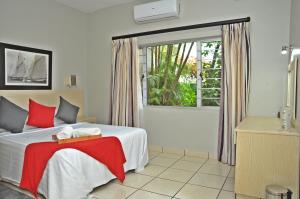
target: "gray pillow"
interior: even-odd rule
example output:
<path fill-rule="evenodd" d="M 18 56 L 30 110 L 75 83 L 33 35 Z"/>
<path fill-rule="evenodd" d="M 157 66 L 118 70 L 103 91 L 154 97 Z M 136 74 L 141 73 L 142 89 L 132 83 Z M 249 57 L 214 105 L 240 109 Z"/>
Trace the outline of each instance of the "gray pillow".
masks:
<path fill-rule="evenodd" d="M 20 107 L 11 102 L 5 98 L 1 96 L 0 99 L 0 128 L 5 129 L 13 133 L 19 133 L 23 131 L 23 128 L 27 118 L 28 112 Z"/>
<path fill-rule="evenodd" d="M 80 108 L 79 107 L 72 104 L 66 100 L 62 97 L 60 95 L 60 104 L 57 112 L 56 117 L 69 124 L 76 123 L 77 118 L 77 114 L 78 114 Z"/>

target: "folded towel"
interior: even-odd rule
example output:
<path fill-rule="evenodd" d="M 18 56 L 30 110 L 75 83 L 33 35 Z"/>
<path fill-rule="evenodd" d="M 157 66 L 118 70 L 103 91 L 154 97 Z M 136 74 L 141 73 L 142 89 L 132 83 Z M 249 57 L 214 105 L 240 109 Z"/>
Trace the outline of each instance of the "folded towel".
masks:
<path fill-rule="evenodd" d="M 92 135 L 101 135 L 101 130 L 98 128 L 77 128 L 79 129 L 74 129 L 73 132 L 73 137 L 91 136 Z"/>
<path fill-rule="evenodd" d="M 56 136 L 57 136 L 57 139 L 65 139 L 72 138 L 73 132 L 73 128 L 71 126 L 67 126 L 65 127 L 59 132 L 58 132 Z"/>
<path fill-rule="evenodd" d="M 60 139 L 65 139 L 79 137 L 94 135 L 101 135 L 101 130 L 98 128 L 80 128 L 74 129 L 70 126 L 65 126 L 61 131 L 57 133 L 57 138 Z"/>

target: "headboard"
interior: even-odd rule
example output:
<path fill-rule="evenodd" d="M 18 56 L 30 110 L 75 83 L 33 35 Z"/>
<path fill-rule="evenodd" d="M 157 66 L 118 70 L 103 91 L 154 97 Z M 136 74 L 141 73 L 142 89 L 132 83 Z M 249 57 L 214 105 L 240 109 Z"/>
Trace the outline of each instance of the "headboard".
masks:
<path fill-rule="evenodd" d="M 0 90 L 0 96 L 3 96 L 9 100 L 27 110 L 28 110 L 28 106 L 29 98 L 33 99 L 34 100 L 39 103 L 49 106 L 54 106 L 58 108 L 59 104 L 59 97 L 61 96 L 73 104 L 80 107 L 79 114 L 78 112 L 78 117 L 84 117 L 85 110 L 84 109 L 84 94 L 82 90 L 63 90 L 59 91 L 53 90 L 50 91 L 46 90 Z"/>

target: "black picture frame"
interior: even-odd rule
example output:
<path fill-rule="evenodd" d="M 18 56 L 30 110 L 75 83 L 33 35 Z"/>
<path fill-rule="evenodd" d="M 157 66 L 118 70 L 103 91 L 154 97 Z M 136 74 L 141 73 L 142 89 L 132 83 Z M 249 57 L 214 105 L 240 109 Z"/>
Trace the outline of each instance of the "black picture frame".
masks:
<path fill-rule="evenodd" d="M 52 51 L 45 50 L 34 48 L 29 47 L 21 46 L 5 43 L 0 43 L 0 90 L 52 90 Z M 38 55 L 43 59 L 43 63 L 39 65 L 46 68 L 46 74 L 43 72 L 43 78 L 33 80 L 33 78 L 28 78 L 28 75 L 14 77 L 15 79 L 8 75 L 8 71 L 6 62 L 13 62 L 10 60 L 5 60 L 9 57 L 8 55 L 9 51 L 12 55 L 13 53 L 17 54 L 18 52 L 18 56 L 16 61 L 20 61 L 20 54 L 24 54 L 22 61 L 23 60 L 27 58 Z M 27 66 L 31 64 L 27 64 L 23 63 L 23 74 L 25 69 L 29 67 Z M 18 64 L 14 64 L 16 69 L 17 65 Z M 32 72 L 35 69 L 31 69 Z M 26 55 L 29 56 L 30 57 L 26 57 Z M 46 75 L 46 80 L 44 77 Z M 30 63 L 33 65 L 33 62 Z M 17 72 L 14 73 L 17 74 Z"/>

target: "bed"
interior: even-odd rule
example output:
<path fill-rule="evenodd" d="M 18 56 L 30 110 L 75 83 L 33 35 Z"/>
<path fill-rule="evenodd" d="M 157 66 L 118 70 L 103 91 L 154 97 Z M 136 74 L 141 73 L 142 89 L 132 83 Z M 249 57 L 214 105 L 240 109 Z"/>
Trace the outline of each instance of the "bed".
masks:
<path fill-rule="evenodd" d="M 49 161 L 43 175 L 43 176 L 37 191 L 48 199 L 78 199 L 87 198 L 93 189 L 115 179 L 115 176 L 101 163 L 84 153 L 74 149 L 63 149 L 55 153 Z M 22 173 L 24 154 L 26 146 L 31 143 L 47 141 L 52 140 L 52 136 L 68 124 L 61 124 L 51 128 L 39 129 L 30 129 L 18 134 L 13 134 L 5 132 L 0 133 L 0 176 L 1 180 L 9 182 L 18 186 L 21 179 Z M 138 171 L 143 169 L 148 162 L 147 135 L 144 129 L 97 124 L 83 123 L 77 123 L 70 125 L 74 128 L 81 128 L 98 127 L 101 129 L 103 136 L 114 136 L 120 139 L 125 155 L 126 159 L 124 166 L 124 171 L 134 170 Z"/>

